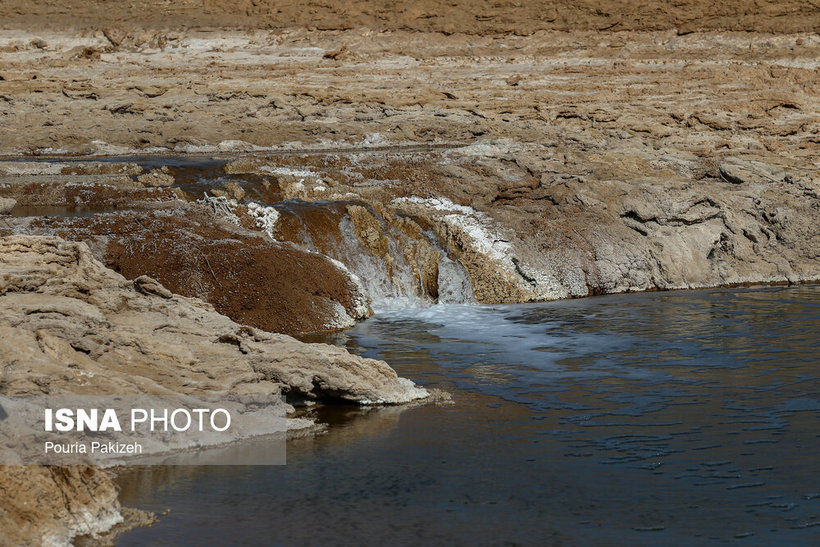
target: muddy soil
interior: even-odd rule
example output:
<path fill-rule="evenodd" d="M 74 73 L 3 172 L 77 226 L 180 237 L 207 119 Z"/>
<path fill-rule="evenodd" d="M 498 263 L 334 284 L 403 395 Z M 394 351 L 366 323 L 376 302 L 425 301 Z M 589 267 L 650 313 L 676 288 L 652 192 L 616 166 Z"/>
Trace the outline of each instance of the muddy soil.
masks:
<path fill-rule="evenodd" d="M 309 252 L 290 244 L 275 242 L 263 234 L 234 225 L 217 216 L 205 205 L 178 202 L 158 208 L 68 216 L 60 215 L 14 219 L 0 226 L 0 231 L 58 235 L 64 238 L 89 243 L 100 261 L 130 280 L 147 274 L 175 293 L 199 298 L 212 304 L 217 311 L 241 323 L 272 332 L 295 334 L 341 329 L 366 316 L 368 309 L 365 297 L 347 273 L 321 255 Z"/>

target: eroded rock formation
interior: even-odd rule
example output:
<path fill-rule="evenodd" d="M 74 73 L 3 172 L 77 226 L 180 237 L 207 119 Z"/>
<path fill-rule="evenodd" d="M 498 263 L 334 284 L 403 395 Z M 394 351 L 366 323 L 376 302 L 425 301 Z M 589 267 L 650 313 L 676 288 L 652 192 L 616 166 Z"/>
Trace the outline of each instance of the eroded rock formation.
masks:
<path fill-rule="evenodd" d="M 339 238 L 342 224 L 348 222 L 361 244 L 358 254 L 382 255 L 383 269 L 392 275 L 399 260 L 411 264 L 417 293 L 429 295 L 441 261 L 424 258 L 444 253 L 466 269 L 477 301 L 486 303 L 531 301 L 606 293 L 740 284 L 812 281 L 820 279 L 820 180 L 804 161 L 770 154 L 730 156 L 710 162 L 669 150 L 663 164 L 653 165 L 652 154 L 639 148 L 607 153 L 592 145 L 569 154 L 543 146 L 502 142 L 492 146 L 480 145 L 433 152 L 402 154 L 404 162 L 413 167 L 401 183 L 395 181 L 396 154 L 357 154 L 354 165 L 345 157 L 325 158 L 307 156 L 290 160 L 287 168 L 277 159 L 242 160 L 228 165 L 227 169 L 273 173 L 300 168 L 302 176 L 278 175 L 277 182 L 284 194 L 329 206 L 342 204 L 327 242 Z M 278 237 L 306 244 L 305 230 L 295 230 L 284 215 L 272 229 Z M 333 255 L 334 249 L 326 246 L 320 251 Z"/>
<path fill-rule="evenodd" d="M 12 236 L 0 238 L 0 326 L 4 345 L 2 386 L 4 394 L 46 393 L 194 393 L 205 391 L 217 394 L 259 387 L 271 394 L 280 391 L 310 398 L 332 397 L 360 403 L 399 403 L 423 396 L 424 392 L 399 380 L 394 371 L 383 362 L 359 358 L 333 346 L 301 343 L 286 335 L 274 334 L 237 324 L 200 300 L 175 295 L 146 275 L 130 281 L 103 266 L 83 243 L 69 242 L 56 237 Z M 77 370 L 106 373 L 78 377 Z"/>
<path fill-rule="evenodd" d="M 342 261 L 361 277 L 371 295 L 414 296 L 432 301 L 517 302 L 612 292 L 759 282 L 791 282 L 820 279 L 817 88 L 820 12 L 814 2 L 745 0 L 732 3 L 621 1 L 460 2 L 353 0 L 339 3 L 254 0 L 201 2 L 111 1 L 105 11 L 87 0 L 9 0 L 0 5 L 0 154 L 15 156 L 69 155 L 222 154 L 232 178 L 207 191 L 240 202 L 219 212 L 242 226 L 191 203 L 199 177 L 132 161 L 0 161 L 0 234 L 54 234 L 88 242 L 92 249 L 55 238 L 10 237 L 0 240 L 0 394 L 81 391 L 285 390 L 303 397 L 336 397 L 360 402 L 397 401 L 420 395 L 383 365 L 262 331 L 297 332 L 337 328 L 365 315 L 361 292 L 343 268 L 305 248 Z M 0 470 L 0 530 L 10 542 L 63 542 L 75 534 L 97 532 L 120 517 L 108 477 L 97 470 Z M 241 327 L 202 303 L 173 293 L 208 298 L 219 311 L 260 328 Z M 120 270 L 131 282 L 102 267 L 91 255 Z M 66 504 L 45 493 L 66 492 Z"/>
<path fill-rule="evenodd" d="M 300 399 L 339 399 L 362 404 L 401 403 L 427 396 L 426 391 L 401 378 L 384 362 L 360 358 L 332 346 L 302 343 L 286 335 L 272 334 L 233 322 L 202 301 L 173 294 L 156 281 L 144 275 L 131 282 L 99 263 L 85 244 L 66 241 L 58 237 L 12 236 L 0 238 L 0 393 L 7 396 L 34 394 L 201 394 L 284 393 Z M 0 497 L 0 525 L 19 528 L 20 537 L 38 543 L 52 537 L 57 544 L 74 535 L 102 531 L 120 520 L 115 490 L 107 473 L 97 468 L 47 469 L 32 467 L 0 469 L 0 487 L 7 495 Z M 295 428 L 309 425 L 304 419 L 293 419 Z M 14 486 L 29 481 L 25 489 Z M 26 502 L 34 509 L 24 510 Z"/>
<path fill-rule="evenodd" d="M 81 535 L 93 536 L 106 531 L 123 521 L 120 504 L 117 499 L 118 493 L 110 472 L 91 466 L 54 467 L 34 466 L 0 466 L 0 527 L 3 545 L 68 545 L 73 537 Z"/>

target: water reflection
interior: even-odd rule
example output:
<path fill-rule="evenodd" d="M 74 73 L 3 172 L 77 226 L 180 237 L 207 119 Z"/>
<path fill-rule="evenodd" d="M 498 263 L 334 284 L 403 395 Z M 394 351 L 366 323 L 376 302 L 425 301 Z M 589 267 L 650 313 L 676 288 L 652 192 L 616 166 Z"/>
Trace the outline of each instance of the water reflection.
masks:
<path fill-rule="evenodd" d="M 782 510 L 783 498 L 792 514 L 784 520 L 795 526 L 816 521 L 817 507 L 802 507 L 808 512 L 798 517 L 805 488 L 820 489 L 816 475 L 820 467 L 814 455 L 819 447 L 817 428 L 820 411 L 820 349 L 820 290 L 816 285 L 794 288 L 782 288 L 693 291 L 616 296 L 522 306 L 432 308 L 394 313 L 363 324 L 348 335 L 347 348 L 367 356 L 387 358 L 401 373 L 413 377 L 430 377 L 430 367 L 418 368 L 420 351 L 441 367 L 457 386 L 528 406 L 540 429 L 532 433 L 564 441 L 567 457 L 586 458 L 601 465 L 640 469 L 667 476 L 687 488 L 718 487 L 727 491 L 748 490 L 750 498 L 774 488 L 793 489 L 766 503 L 752 500 L 748 513 L 759 515 L 764 507 Z"/>

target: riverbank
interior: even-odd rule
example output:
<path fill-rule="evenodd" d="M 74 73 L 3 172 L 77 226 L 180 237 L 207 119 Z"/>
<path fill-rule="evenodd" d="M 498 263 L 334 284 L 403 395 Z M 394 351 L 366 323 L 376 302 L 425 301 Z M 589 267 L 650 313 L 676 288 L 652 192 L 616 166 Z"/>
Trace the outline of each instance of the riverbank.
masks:
<path fill-rule="evenodd" d="M 533 3 L 522 6 L 465 1 L 446 6 L 423 2 L 398 8 L 374 0 L 339 4 L 246 2 L 108 2 L 106 10 L 83 0 L 42 3 L 14 0 L 0 6 L 0 231 L 3 268 L 26 245 L 26 264 L 13 265 L 15 279 L 52 275 L 39 298 L 58 322 L 38 324 L 38 312 L 22 317 L 16 302 L 31 297 L 32 287 L 2 281 L 4 353 L 36 364 L 0 376 L 2 394 L 10 389 L 71 391 L 79 385 L 70 364 L 106 372 L 104 388 L 148 389 L 112 355 L 130 351 L 114 330 L 108 346 L 87 335 L 118 319 L 119 310 L 102 309 L 79 289 L 69 295 L 47 292 L 86 275 L 65 257 L 74 257 L 97 278 L 117 281 L 104 290 L 151 310 L 141 336 L 153 341 L 147 325 L 173 320 L 177 304 L 199 310 L 219 329 L 195 328 L 205 363 L 226 351 L 248 375 L 266 375 L 240 349 L 258 343 L 272 360 L 293 354 L 277 333 L 337 332 L 372 314 L 372 303 L 517 303 L 612 293 L 756 283 L 796 283 L 820 280 L 820 162 L 818 76 L 820 9 L 806 2 L 751 2 L 704 6 L 701 2 Z M 5 510 L 3 529 L 20 530 L 19 541 L 36 541 L 47 528 L 60 541 L 109 528 L 121 512 L 109 477 L 72 468 L 63 474 L 37 469 L 43 489 L 80 492 L 72 503 L 52 506 L 42 519 L 25 506 L 42 491 L 18 489 L 22 476 L 3 475 L 0 488 L 20 495 L 21 509 Z M 342 388 L 307 378 L 317 366 L 329 374 L 337 363 L 363 365 L 345 352 L 298 345 L 300 358 L 270 389 L 294 389 L 311 398 L 342 391 L 357 401 L 387 400 L 362 377 Z M 139 352 L 145 367 L 169 367 L 161 382 L 147 373 L 148 385 L 179 391 L 187 374 L 176 339 L 168 346 Z M 234 373 L 219 366 L 202 386 L 212 389 Z M 42 274 L 52 257 L 61 256 L 58 271 Z M 390 383 L 398 381 L 388 368 L 374 364 Z"/>
<path fill-rule="evenodd" d="M 88 242 L 99 260 L 130 278 L 147 273 L 176 292 L 204 299 L 235 320 L 259 328 L 292 334 L 345 328 L 371 314 L 369 303 L 398 298 L 427 302 L 515 303 L 612 293 L 740 285 L 814 282 L 820 278 L 819 184 L 810 151 L 802 162 L 783 156 L 760 162 L 764 154 L 735 155 L 708 163 L 694 158 L 674 169 L 654 170 L 649 163 L 679 161 L 665 154 L 651 157 L 632 149 L 616 153 L 576 146 L 561 155 L 548 145 L 503 140 L 428 150 L 358 148 L 319 153 L 291 150 L 286 154 L 223 154 L 216 157 L 160 156 L 21 160 L 0 162 L 0 195 L 16 204 L 0 226 L 0 233 L 53 235 Z"/>
<path fill-rule="evenodd" d="M 428 397 L 428 392 L 401 378 L 384 362 L 359 358 L 333 346 L 304 344 L 288 336 L 273 334 L 235 323 L 200 300 L 178 296 L 144 274 L 131 282 L 94 260 L 86 244 L 41 236 L 0 236 L 0 329 L 2 342 L 0 394 L 7 397 L 47 395 L 162 395 L 207 397 L 252 396 L 286 396 L 290 402 L 342 400 L 358 404 L 398 404 Z M 29 466 L 4 466 L 0 468 L 0 483 L 4 492 L 0 524 L 5 540 L 17 544 L 32 543 L 67 544 L 77 535 L 97 536 L 124 520 L 109 470 L 94 466 L 49 467 Z M 287 430 L 311 429 L 313 421 L 304 417 L 288 418 Z M 13 438 L 3 438 L 4 448 L 19 446 Z"/>
<path fill-rule="evenodd" d="M 156 525 L 123 535 L 120 546 L 137 546 L 157 540 L 173 543 L 186 541 L 302 544 L 320 542 L 371 543 L 574 545 L 631 544 L 693 545 L 741 542 L 756 545 L 814 543 L 820 506 L 816 425 L 819 408 L 816 338 L 820 333 L 820 286 L 678 291 L 601 296 L 536 304 L 483 306 L 442 305 L 385 312 L 324 339 L 367 357 L 387 359 L 399 374 L 453 394 L 453 405 L 356 409 L 325 408 L 319 419 L 328 424 L 328 434 L 289 443 L 287 467 L 246 469 L 135 470 L 120 476 L 122 504 L 151 511 L 170 510 Z"/>
<path fill-rule="evenodd" d="M 0 154 L 13 157 L 64 154 L 229 154 L 228 173 L 241 181 L 252 176 L 278 187 L 279 198 L 364 205 L 370 215 L 346 212 L 368 250 L 378 262 L 397 257 L 385 251 L 382 231 L 400 230 L 414 251 L 400 268 L 422 282 L 406 291 L 436 299 L 436 246 L 467 269 L 478 302 L 519 302 L 603 293 L 763 282 L 796 282 L 817 279 L 818 220 L 818 98 L 811 88 L 817 76 L 820 41 L 815 34 L 649 31 L 542 31 L 528 36 L 447 34 L 353 29 L 347 31 L 190 29 L 168 32 L 135 27 L 114 40 L 108 31 L 9 30 L 3 33 L 2 116 L 8 130 L 0 143 Z M 304 238 L 285 227 L 275 236 L 305 246 Z M 435 246 L 423 241 L 432 229 Z M 141 185 L 163 186 L 161 178 Z M 240 162 L 246 152 L 260 157 Z"/>

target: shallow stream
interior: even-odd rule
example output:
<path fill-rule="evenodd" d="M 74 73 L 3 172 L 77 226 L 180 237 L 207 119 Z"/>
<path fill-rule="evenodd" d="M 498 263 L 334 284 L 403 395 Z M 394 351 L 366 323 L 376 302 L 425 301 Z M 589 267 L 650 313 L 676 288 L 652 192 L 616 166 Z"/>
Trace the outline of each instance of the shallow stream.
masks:
<path fill-rule="evenodd" d="M 387 360 L 403 377 L 453 393 L 453 404 L 365 409 L 333 407 L 320 409 L 318 419 L 330 425 L 327 435 L 289 441 L 286 467 L 138 468 L 121 476 L 122 504 L 167 513 L 154 527 L 137 529 L 121 537 L 118 545 L 325 544 L 501 544 L 691 544 L 738 541 L 747 544 L 817 544 L 820 532 L 820 286 L 788 288 L 730 289 L 634 294 L 515 306 L 442 305 L 384 310 L 349 331 L 323 338 L 360 354 Z"/>

